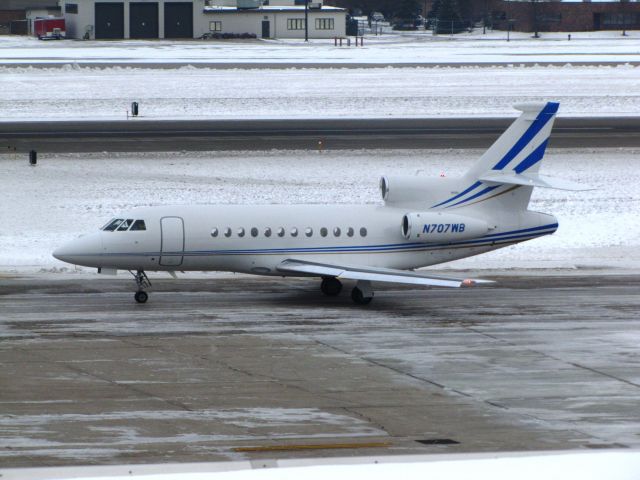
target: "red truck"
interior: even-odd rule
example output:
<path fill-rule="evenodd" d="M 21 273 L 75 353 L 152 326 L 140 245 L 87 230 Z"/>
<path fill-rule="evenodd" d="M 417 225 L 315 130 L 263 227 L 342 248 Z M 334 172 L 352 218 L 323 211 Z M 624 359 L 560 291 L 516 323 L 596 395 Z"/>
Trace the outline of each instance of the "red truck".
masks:
<path fill-rule="evenodd" d="M 54 39 L 63 39 L 66 37 L 65 24 L 65 19 L 62 17 L 50 17 L 48 18 L 36 18 L 34 21 L 34 26 L 33 30 L 35 35 L 41 40 Z"/>

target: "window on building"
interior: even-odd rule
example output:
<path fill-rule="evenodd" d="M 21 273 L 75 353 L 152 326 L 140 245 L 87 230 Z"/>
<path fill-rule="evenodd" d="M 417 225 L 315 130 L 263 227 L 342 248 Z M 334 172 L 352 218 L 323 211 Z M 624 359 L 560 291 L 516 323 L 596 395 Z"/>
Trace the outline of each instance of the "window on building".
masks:
<path fill-rule="evenodd" d="M 304 19 L 287 19 L 287 29 L 290 30 L 304 30 L 305 28 L 305 24 Z"/>
<path fill-rule="evenodd" d="M 627 27 L 634 25 L 638 22 L 638 15 L 631 13 L 602 13 L 602 27 L 620 28 Z"/>
<path fill-rule="evenodd" d="M 315 20 L 315 26 L 316 30 L 334 30 L 334 19 L 332 18 L 319 18 Z"/>
<path fill-rule="evenodd" d="M 222 22 L 220 21 L 210 21 L 210 31 L 213 32 L 221 32 L 222 30 Z"/>
<path fill-rule="evenodd" d="M 78 12 L 78 5 L 76 4 L 69 3 L 65 4 L 65 13 L 70 14 L 77 14 Z"/>

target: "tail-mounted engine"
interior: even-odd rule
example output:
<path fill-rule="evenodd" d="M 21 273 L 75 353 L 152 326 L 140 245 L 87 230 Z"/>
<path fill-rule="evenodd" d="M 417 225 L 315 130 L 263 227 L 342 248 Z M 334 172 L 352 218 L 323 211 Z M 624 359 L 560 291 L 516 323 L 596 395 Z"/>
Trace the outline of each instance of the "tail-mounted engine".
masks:
<path fill-rule="evenodd" d="M 380 189 L 382 198 L 387 205 L 398 204 L 414 204 L 429 205 L 450 195 L 452 191 L 459 188 L 459 180 L 455 178 L 441 177 L 395 176 L 392 177 L 384 176 L 380 180 Z"/>
<path fill-rule="evenodd" d="M 406 239 L 411 240 L 428 243 L 450 242 L 475 238 L 485 235 L 490 229 L 489 225 L 484 221 L 459 215 L 434 212 L 413 212 L 403 215 L 401 228 L 402 234 Z"/>

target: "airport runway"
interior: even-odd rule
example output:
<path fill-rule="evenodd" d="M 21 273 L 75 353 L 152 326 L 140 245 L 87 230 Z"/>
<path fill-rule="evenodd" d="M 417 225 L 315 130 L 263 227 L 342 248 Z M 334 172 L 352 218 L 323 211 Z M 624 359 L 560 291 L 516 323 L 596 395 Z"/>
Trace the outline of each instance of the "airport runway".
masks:
<path fill-rule="evenodd" d="M 41 465 L 188 462 L 252 459 L 461 452 L 640 447 L 640 362 L 637 351 L 640 340 L 640 276 L 578 272 L 514 272 L 487 288 L 420 290 L 394 287 L 378 288 L 374 302 L 367 308 L 354 306 L 346 294 L 334 299 L 321 296 L 316 281 L 308 279 L 275 279 L 228 275 L 165 281 L 160 273 L 153 277 L 155 288 L 147 305 L 134 304 L 133 283 L 124 277 L 97 278 L 86 274 L 0 277 L 0 463 L 4 468 Z"/>
<path fill-rule="evenodd" d="M 513 122 L 514 117 L 497 118 L 382 118 L 360 119 L 273 119 L 251 120 L 155 120 L 140 118 L 117 121 L 80 121 L 0 122 L 0 150 L 8 153 L 30 151 L 51 152 L 226 150 L 310 149 L 399 148 L 487 148 Z M 640 146 L 640 117 L 560 117 L 556 121 L 549 146 L 559 148 L 598 148 L 613 147 L 620 148 Z"/>

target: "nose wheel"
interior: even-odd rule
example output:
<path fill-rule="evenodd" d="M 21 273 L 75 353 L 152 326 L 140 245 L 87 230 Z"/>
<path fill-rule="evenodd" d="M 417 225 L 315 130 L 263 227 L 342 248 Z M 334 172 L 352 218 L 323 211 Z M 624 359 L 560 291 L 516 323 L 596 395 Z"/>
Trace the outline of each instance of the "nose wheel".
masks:
<path fill-rule="evenodd" d="M 143 291 L 139 291 L 135 293 L 134 297 L 137 303 L 146 303 L 148 299 L 148 294 L 145 292 Z"/>
<path fill-rule="evenodd" d="M 139 270 L 135 272 L 129 271 L 133 275 L 138 289 L 134 296 L 136 302 L 142 304 L 147 302 L 148 298 L 148 293 L 144 290 L 151 287 L 151 283 L 148 278 L 146 274 L 143 270 Z"/>

